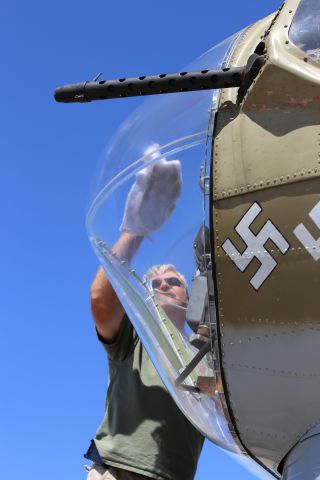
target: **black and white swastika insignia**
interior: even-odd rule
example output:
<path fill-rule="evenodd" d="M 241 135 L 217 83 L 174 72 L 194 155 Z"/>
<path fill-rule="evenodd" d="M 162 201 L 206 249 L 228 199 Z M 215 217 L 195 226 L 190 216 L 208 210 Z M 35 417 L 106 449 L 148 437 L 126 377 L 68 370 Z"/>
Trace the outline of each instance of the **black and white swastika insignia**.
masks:
<path fill-rule="evenodd" d="M 269 219 L 265 224 L 257 235 L 253 233 L 250 227 L 262 210 L 259 204 L 255 202 L 246 213 L 235 228 L 236 231 L 247 246 L 246 250 L 242 253 L 239 252 L 229 238 L 223 243 L 222 247 L 225 252 L 230 258 L 241 272 L 244 272 L 253 259 L 257 258 L 261 265 L 255 274 L 250 280 L 250 284 L 257 290 L 260 288 L 272 272 L 276 267 L 277 263 L 264 246 L 268 240 L 272 241 L 282 254 L 286 253 L 290 246 L 286 240 L 273 223 Z"/>
<path fill-rule="evenodd" d="M 295 228 L 294 233 L 298 239 L 304 247 L 310 254 L 317 262 L 320 258 L 320 236 L 317 240 L 312 236 L 305 226 L 301 223 Z M 316 206 L 310 211 L 309 216 L 320 230 L 320 202 L 318 202 Z"/>

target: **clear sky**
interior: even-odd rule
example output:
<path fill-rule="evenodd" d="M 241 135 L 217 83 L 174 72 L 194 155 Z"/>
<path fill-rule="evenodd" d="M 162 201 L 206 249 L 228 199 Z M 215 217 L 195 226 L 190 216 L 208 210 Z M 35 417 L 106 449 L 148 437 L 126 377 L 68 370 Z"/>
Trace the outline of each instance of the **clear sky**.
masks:
<path fill-rule="evenodd" d="M 53 99 L 54 88 L 62 84 L 92 79 L 101 70 L 105 79 L 177 71 L 203 52 L 228 36 L 276 9 L 281 0 L 258 1 L 254 0 L 220 2 L 205 0 L 199 3 L 176 0 L 122 2 L 73 0 L 49 2 L 32 0 L 25 2 L 12 0 L 1 5 L 0 31 L 2 76 L 1 81 L 0 145 L 1 157 L 0 197 L 2 231 L 1 240 L 1 296 L 3 332 L 1 336 L 0 358 L 2 385 L 0 417 L 2 435 L 0 442 L 1 478 L 9 480 L 22 476 L 24 480 L 85 479 L 83 454 L 102 418 L 107 377 L 105 354 L 96 340 L 89 309 L 89 287 L 97 266 L 97 260 L 89 244 L 84 224 L 88 193 L 95 168 L 107 142 L 127 115 L 140 103 L 140 98 L 80 105 L 57 105 Z M 214 445 L 206 443 L 195 480 L 226 479 L 251 480 L 255 477 Z"/>

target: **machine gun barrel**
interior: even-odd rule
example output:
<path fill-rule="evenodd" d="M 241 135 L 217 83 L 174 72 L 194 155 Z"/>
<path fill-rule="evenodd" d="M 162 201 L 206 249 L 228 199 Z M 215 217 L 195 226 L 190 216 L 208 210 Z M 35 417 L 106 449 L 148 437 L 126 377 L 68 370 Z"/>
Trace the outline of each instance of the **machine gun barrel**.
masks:
<path fill-rule="evenodd" d="M 72 84 L 59 87 L 55 90 L 54 96 L 56 101 L 65 103 L 76 102 L 89 102 L 95 100 L 100 100 L 138 96 L 158 94 L 214 89 L 241 87 L 246 71 L 246 67 L 231 67 L 219 71 L 213 70 L 205 70 L 172 74 L 162 74 L 154 76 L 142 76 L 134 78 L 123 78 L 116 80 L 91 81 Z"/>

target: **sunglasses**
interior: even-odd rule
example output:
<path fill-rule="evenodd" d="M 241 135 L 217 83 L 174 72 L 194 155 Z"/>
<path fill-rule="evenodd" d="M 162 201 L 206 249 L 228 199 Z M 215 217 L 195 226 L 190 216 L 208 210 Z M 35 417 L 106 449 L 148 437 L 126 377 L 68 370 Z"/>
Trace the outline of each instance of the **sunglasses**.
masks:
<path fill-rule="evenodd" d="M 153 289 L 158 289 L 160 286 L 162 282 L 164 282 L 169 286 L 174 286 L 181 287 L 182 285 L 182 283 L 178 278 L 174 277 L 167 277 L 169 278 L 158 279 L 160 278 L 155 278 L 151 280 L 151 285 Z"/>

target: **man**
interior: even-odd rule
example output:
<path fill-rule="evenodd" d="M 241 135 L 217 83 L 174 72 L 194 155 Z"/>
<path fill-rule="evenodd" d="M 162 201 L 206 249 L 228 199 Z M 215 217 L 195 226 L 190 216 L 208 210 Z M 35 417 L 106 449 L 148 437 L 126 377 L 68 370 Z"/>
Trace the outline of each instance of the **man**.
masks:
<path fill-rule="evenodd" d="M 122 305 L 104 272 L 100 267 L 91 287 L 91 299 L 92 311 L 99 339 L 107 352 L 109 367 L 109 382 L 105 417 L 86 455 L 94 462 L 89 471 L 88 480 L 126 480 L 133 479 L 182 480 L 193 480 L 204 438 L 189 422 L 179 410 L 165 388 L 141 342 L 129 320 Z M 121 227 L 122 233 L 113 248 L 114 253 L 123 260 L 130 262 L 143 240 L 144 236 L 162 225 L 173 209 L 181 184 L 177 178 L 177 163 L 169 162 L 164 160 L 144 169 L 139 175 L 128 197 L 125 214 Z M 152 267 L 146 275 L 156 294 L 162 307 L 179 330 L 183 331 L 188 294 L 185 280 L 172 265 Z M 161 188 L 161 174 L 165 179 L 166 189 Z M 156 206 L 157 213 L 152 207 L 153 202 Z M 144 202 L 138 204 L 142 197 Z M 141 186 L 144 190 L 141 195 Z"/>

